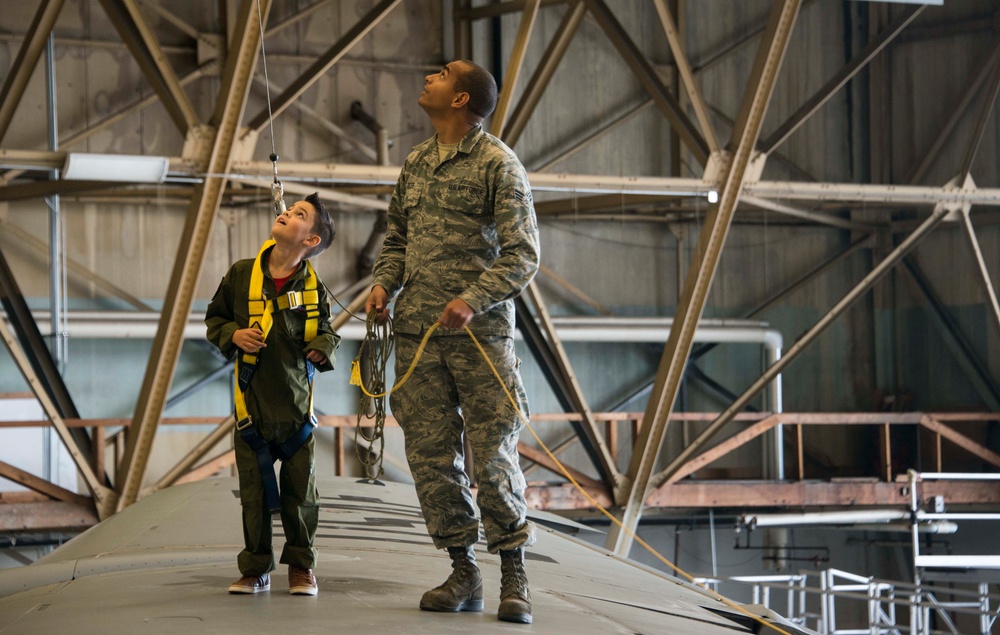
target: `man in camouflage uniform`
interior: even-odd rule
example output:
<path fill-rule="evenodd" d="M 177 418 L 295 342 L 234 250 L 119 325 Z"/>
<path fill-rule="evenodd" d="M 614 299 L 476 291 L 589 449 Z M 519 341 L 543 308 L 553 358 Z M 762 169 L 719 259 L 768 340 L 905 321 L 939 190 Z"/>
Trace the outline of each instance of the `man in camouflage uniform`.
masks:
<path fill-rule="evenodd" d="M 435 322 L 442 326 L 433 333 L 411 377 L 391 395 L 391 406 L 404 432 L 407 456 L 428 529 L 436 547 L 448 549 L 454 571 L 444 584 L 423 594 L 421 609 L 438 611 L 483 610 L 482 584 L 473 549 L 480 533 L 464 461 L 463 431 L 471 445 L 488 552 L 500 554 L 502 573 L 499 620 L 531 623 L 531 603 L 524 567 L 524 548 L 534 541 L 534 526 L 526 519 L 525 482 L 518 463 L 517 442 L 522 423 L 483 357 L 462 327 L 468 325 L 488 354 L 526 417 L 529 412 L 513 348 L 514 300 L 537 271 L 539 255 L 537 225 L 525 171 L 513 152 L 481 127 L 495 106 L 498 92 L 491 74 L 469 61 L 453 61 L 427 78 L 418 102 L 430 118 L 438 134 L 413 149 L 406 160 L 389 205 L 387 235 L 374 268 L 374 285 L 365 307 L 386 319 L 388 299 L 396 295 L 394 324 L 397 377 L 407 370 L 427 329 Z"/>

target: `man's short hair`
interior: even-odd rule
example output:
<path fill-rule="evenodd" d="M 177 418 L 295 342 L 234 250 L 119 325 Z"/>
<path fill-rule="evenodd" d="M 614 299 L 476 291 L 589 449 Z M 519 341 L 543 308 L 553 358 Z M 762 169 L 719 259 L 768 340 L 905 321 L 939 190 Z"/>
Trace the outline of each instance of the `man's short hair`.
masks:
<path fill-rule="evenodd" d="M 320 237 L 320 243 L 309 252 L 305 257 L 310 258 L 318 256 L 329 247 L 335 237 L 336 231 L 332 218 L 322 203 L 318 195 L 317 191 L 303 199 L 308 203 L 312 205 L 315 211 L 313 228 L 312 232 Z"/>
<path fill-rule="evenodd" d="M 495 79 L 487 70 L 469 60 L 460 60 L 461 64 L 457 70 L 454 86 L 456 92 L 465 92 L 469 94 L 468 108 L 470 112 L 484 119 L 492 113 L 496 105 L 498 97 L 498 91 Z"/>

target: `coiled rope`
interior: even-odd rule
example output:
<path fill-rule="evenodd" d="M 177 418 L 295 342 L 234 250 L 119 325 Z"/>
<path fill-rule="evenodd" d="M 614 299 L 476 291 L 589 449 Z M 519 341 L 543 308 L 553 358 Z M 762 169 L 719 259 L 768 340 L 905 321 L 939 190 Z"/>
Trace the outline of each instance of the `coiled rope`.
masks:
<path fill-rule="evenodd" d="M 705 591 L 717 601 L 736 611 L 746 615 L 763 625 L 782 635 L 792 635 L 777 625 L 767 621 L 704 585 L 696 582 L 694 577 L 667 559 L 606 509 L 582 487 L 545 444 L 532 427 L 503 381 L 492 361 L 469 327 L 465 325 L 464 329 L 490 368 L 510 403 L 526 428 L 546 454 L 575 488 L 600 512 L 658 560 L 679 575 Z M 370 381 L 371 387 L 375 392 L 369 390 L 364 384 L 360 370 L 359 355 L 352 365 L 351 384 L 359 386 L 366 397 L 378 401 L 395 391 L 409 379 L 427 344 L 430 337 L 439 325 L 435 323 L 428 328 L 421 341 L 410 365 L 402 377 L 387 392 L 384 387 L 384 365 L 380 372 L 373 369 L 373 376 L 379 373 L 382 383 L 377 387 Z M 368 331 L 361 347 L 365 347 L 373 333 L 378 337 L 392 338 L 390 320 L 385 320 L 384 329 Z M 371 311 L 365 324 L 376 322 L 377 311 Z M 387 363 L 388 355 L 380 359 L 383 364 Z M 371 343 L 372 349 L 382 344 Z"/>

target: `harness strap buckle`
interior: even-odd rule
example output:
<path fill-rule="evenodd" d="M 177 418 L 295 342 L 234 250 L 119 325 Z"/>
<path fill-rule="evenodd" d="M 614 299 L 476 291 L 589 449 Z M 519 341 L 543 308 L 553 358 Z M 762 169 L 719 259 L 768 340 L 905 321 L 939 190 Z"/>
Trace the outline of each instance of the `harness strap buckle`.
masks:
<path fill-rule="evenodd" d="M 236 430 L 241 432 L 252 425 L 252 420 L 249 415 L 236 423 Z"/>
<path fill-rule="evenodd" d="M 285 294 L 287 305 L 287 309 L 294 310 L 301 308 L 303 305 L 303 297 L 301 292 L 297 291 L 290 291 Z"/>

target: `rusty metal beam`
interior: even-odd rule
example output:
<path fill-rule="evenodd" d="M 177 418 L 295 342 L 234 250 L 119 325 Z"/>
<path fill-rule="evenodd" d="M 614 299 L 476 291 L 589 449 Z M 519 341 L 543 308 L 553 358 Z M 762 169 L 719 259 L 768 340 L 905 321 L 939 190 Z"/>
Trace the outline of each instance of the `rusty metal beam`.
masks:
<path fill-rule="evenodd" d="M 707 162 L 709 151 L 708 144 L 691 122 L 676 99 L 665 86 L 650 63 L 628 35 L 621 23 L 617 20 L 603 0 L 584 0 L 589 10 L 609 39 L 635 74 L 640 83 L 664 114 L 683 143 L 699 162 L 703 165 Z"/>
<path fill-rule="evenodd" d="M 910 502 L 908 496 L 903 494 L 902 484 L 871 481 L 831 482 L 812 481 L 777 483 L 751 480 L 718 482 L 688 481 L 665 486 L 653 492 L 646 501 L 649 508 L 684 510 L 713 508 L 746 510 L 759 508 L 790 507 L 809 509 L 823 507 L 862 507 L 905 506 Z M 921 495 L 927 497 L 942 495 L 950 505 L 995 505 L 1000 503 L 1000 485 L 996 480 L 984 481 L 925 482 L 921 484 Z M 529 507 L 551 511 L 593 510 L 591 502 L 570 485 L 528 485 L 525 494 Z M 607 495 L 598 491 L 589 491 L 602 506 L 608 507 Z"/>
<path fill-rule="evenodd" d="M 808 508 L 836 506 L 861 507 L 906 505 L 908 501 L 901 483 L 872 482 L 793 482 L 777 483 L 754 481 L 716 483 L 686 482 L 661 487 L 648 498 L 647 503 L 650 507 L 665 508 L 732 508 L 736 509 L 785 507 Z M 943 488 L 944 483 L 937 483 L 932 492 L 929 481 L 921 484 L 921 496 L 943 495 L 950 505 L 971 504 L 1000 504 L 1000 484 L 996 481 L 968 482 L 953 482 Z"/>
<path fill-rule="evenodd" d="M 731 138 L 732 156 L 726 166 L 718 203 L 708 213 L 662 357 L 653 390 L 644 415 L 640 435 L 631 459 L 626 479 L 616 496 L 618 504 L 623 505 L 622 524 L 629 532 L 613 525 L 605 545 L 620 555 L 627 555 L 633 542 L 632 535 L 641 517 L 644 500 L 692 348 L 694 333 L 703 312 L 740 196 L 751 158 L 798 12 L 801 0 L 784 0 L 774 2 L 766 31 L 753 68 Z"/>
<path fill-rule="evenodd" d="M 39 5 L 22 45 L 0 90 L 0 141 L 5 136 L 17 108 L 21 102 L 27 85 L 41 55 L 65 0 L 43 0 Z"/>
<path fill-rule="evenodd" d="M 592 478 L 584 474 L 578 470 L 561 462 L 558 464 L 551 459 L 544 451 L 537 449 L 523 442 L 518 442 L 518 452 L 522 457 L 532 461 L 561 478 L 566 478 L 567 473 L 572 476 L 575 481 L 586 489 L 600 489 L 608 487 L 604 482 Z M 558 465 L 562 465 L 562 470 Z M 610 496 L 610 489 L 608 493 Z"/>
<path fill-rule="evenodd" d="M 331 47 L 285 89 L 273 102 L 270 107 L 270 118 L 276 118 L 310 87 L 316 82 L 356 44 L 370 32 L 401 0 L 381 0 Z M 269 112 L 267 106 L 247 123 L 247 128 L 254 133 L 260 132 L 269 120 Z"/>
<path fill-rule="evenodd" d="M 522 67 L 526 50 L 537 16 L 540 0 L 529 0 L 526 4 L 522 15 L 511 56 L 506 69 L 503 86 L 498 97 L 498 102 L 492 116 L 491 127 L 491 133 L 498 137 L 503 138 L 505 120 Z"/>
<path fill-rule="evenodd" d="M 90 498 L 80 495 L 32 474 L 8 463 L 0 461 L 0 476 L 53 499 L 80 504 L 87 504 L 93 502 Z"/>
<path fill-rule="evenodd" d="M 110 20 L 133 56 L 153 90 L 159 97 L 166 111 L 182 134 L 186 135 L 188 131 L 199 123 L 197 115 L 160 46 L 137 6 L 135 0 L 99 0 Z"/>
<path fill-rule="evenodd" d="M 541 59 L 540 63 L 528 83 L 522 96 L 504 128 L 504 141 L 510 147 L 514 147 L 542 96 L 585 16 L 587 11 L 586 7 L 581 0 L 576 0 L 570 4 L 564 17 Z"/>
<path fill-rule="evenodd" d="M 920 425 L 945 438 L 961 448 L 985 462 L 995 467 L 1000 467 L 1000 455 L 994 452 L 981 444 L 976 442 L 965 435 L 943 424 L 929 415 L 921 417 Z"/>
<path fill-rule="evenodd" d="M 236 461 L 234 450 L 227 450 L 219 454 L 193 469 L 187 472 L 176 480 L 176 484 L 181 484 L 201 480 L 213 476 L 223 469 L 230 466 L 234 465 Z"/>
<path fill-rule="evenodd" d="M 118 471 L 119 510 L 135 502 L 139 494 L 158 425 L 164 409 L 180 352 L 184 328 L 187 323 L 213 224 L 225 190 L 226 178 L 217 176 L 207 176 L 196 188 L 185 224 L 160 320 L 133 420 L 127 431 L 125 453 Z M 214 129 L 212 149 L 203 170 L 210 175 L 220 175 L 229 173 L 241 118 L 248 98 L 261 37 L 257 11 L 265 20 L 271 8 L 271 0 L 244 0 L 240 7 L 234 34 L 221 85 L 222 89 L 211 124 Z"/>
<path fill-rule="evenodd" d="M 673 475 L 668 483 L 672 483 L 704 467 L 738 447 L 762 435 L 775 427 L 784 423 L 784 419 L 779 415 L 772 415 L 752 425 L 687 462 Z"/>
<path fill-rule="evenodd" d="M 51 501 L 49 502 L 34 502 L 7 504 L 0 504 L 0 531 L 7 532 L 77 531 L 85 530 L 97 524 L 99 520 L 93 509 L 91 500 L 84 503 L 73 503 L 62 501 Z"/>

